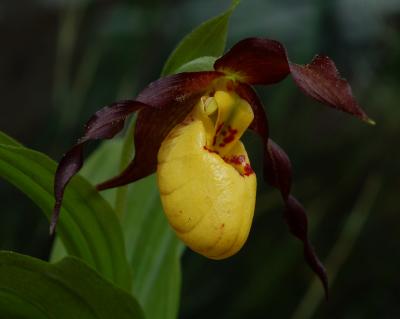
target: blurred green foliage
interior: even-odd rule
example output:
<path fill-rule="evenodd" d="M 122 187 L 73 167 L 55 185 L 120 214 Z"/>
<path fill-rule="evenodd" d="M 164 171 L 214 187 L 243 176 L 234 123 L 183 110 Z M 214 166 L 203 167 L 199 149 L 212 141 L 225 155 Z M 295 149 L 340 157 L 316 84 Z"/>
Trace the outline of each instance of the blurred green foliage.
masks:
<path fill-rule="evenodd" d="M 322 258 L 327 259 L 331 278 L 331 300 L 326 304 L 314 291 L 311 274 L 303 260 L 300 244 L 290 236 L 282 219 L 282 207 L 277 193 L 266 186 L 260 177 L 255 222 L 248 242 L 238 255 L 224 261 L 210 261 L 189 251 L 183 256 L 181 318 L 395 318 L 400 316 L 398 270 L 400 263 L 399 235 L 400 225 L 398 194 L 400 187 L 400 152 L 398 146 L 400 110 L 397 106 L 400 96 L 400 3 L 395 0 L 313 0 L 305 1 L 283 0 L 245 0 L 233 13 L 227 47 L 246 36 L 260 36 L 281 40 L 286 46 L 293 62 L 306 63 L 317 53 L 327 54 L 335 61 L 342 74 L 349 80 L 360 103 L 377 125 L 372 127 L 322 106 L 303 96 L 289 80 L 269 88 L 259 90 L 269 115 L 272 137 L 285 148 L 292 160 L 295 174 L 294 192 L 302 201 L 309 212 L 313 241 Z M 180 39 L 199 23 L 228 7 L 230 1 L 156 1 L 97 1 L 38 0 L 26 2 L 22 7 L 17 1 L 0 2 L 0 33 L 3 40 L 0 62 L 0 129 L 31 147 L 38 149 L 58 159 L 80 134 L 82 125 L 95 110 L 117 99 L 132 97 L 150 81 L 157 78 L 166 59 Z M 0 248 L 13 250 L 47 259 L 50 244 L 47 222 L 32 203 L 9 185 L 0 180 L 1 219 L 0 228 Z M 255 172 L 261 172 L 261 146 L 257 138 L 249 134 L 246 139 Z"/>

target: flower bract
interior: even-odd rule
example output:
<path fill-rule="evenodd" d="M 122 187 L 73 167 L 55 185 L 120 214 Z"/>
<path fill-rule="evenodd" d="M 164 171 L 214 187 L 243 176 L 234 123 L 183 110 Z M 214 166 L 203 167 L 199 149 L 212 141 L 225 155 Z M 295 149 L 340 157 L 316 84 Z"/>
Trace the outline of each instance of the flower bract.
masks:
<path fill-rule="evenodd" d="M 179 73 L 151 82 L 135 99 L 117 102 L 101 109 L 87 122 L 84 136 L 61 159 L 56 173 L 54 187 L 56 200 L 51 225 L 52 233 L 57 223 L 65 188 L 69 181 L 83 165 L 82 149 L 85 143 L 91 140 L 112 138 L 123 129 L 126 118 L 137 111 L 137 117 L 134 137 L 135 157 L 121 174 L 97 186 L 98 190 L 121 186 L 135 181 L 156 172 L 164 210 L 171 225 L 177 234 L 191 249 L 213 259 L 222 259 L 234 254 L 244 245 L 251 226 L 255 204 L 256 178 L 240 136 L 248 129 L 259 135 L 264 146 L 264 177 L 269 184 L 279 190 L 285 205 L 284 216 L 292 234 L 303 242 L 305 259 L 314 272 L 318 275 L 327 291 L 327 275 L 308 238 L 307 217 L 304 208 L 291 194 L 292 174 L 290 160 L 284 151 L 269 138 L 269 127 L 263 105 L 251 85 L 269 85 L 277 83 L 290 75 L 303 93 L 324 104 L 355 116 L 368 123 L 373 123 L 357 103 L 346 80 L 342 79 L 332 60 L 325 56 L 316 56 L 308 65 L 299 65 L 291 62 L 282 44 L 271 39 L 249 38 L 239 42 L 215 62 L 213 71 Z"/>

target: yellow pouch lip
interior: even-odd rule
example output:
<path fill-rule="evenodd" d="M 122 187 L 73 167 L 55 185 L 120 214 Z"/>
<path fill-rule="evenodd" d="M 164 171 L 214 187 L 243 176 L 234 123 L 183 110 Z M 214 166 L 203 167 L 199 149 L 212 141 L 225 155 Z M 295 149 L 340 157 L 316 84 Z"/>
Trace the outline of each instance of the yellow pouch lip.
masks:
<path fill-rule="evenodd" d="M 198 119 L 192 119 L 175 128 L 170 137 L 164 141 L 159 154 L 159 162 L 157 171 L 159 188 L 164 210 L 169 222 L 179 238 L 183 241 L 193 250 L 209 258 L 217 260 L 226 258 L 234 254 L 241 249 L 247 239 L 251 226 L 255 204 L 256 186 L 256 177 L 254 173 L 248 176 L 242 175 L 215 152 L 210 153 L 204 150 L 205 138 L 206 133 L 204 123 Z M 232 156 L 245 156 L 248 163 L 248 158 L 243 145 L 239 140 L 231 151 Z M 187 145 L 192 145 L 189 153 L 185 152 Z"/>
<path fill-rule="evenodd" d="M 223 259 L 233 255 L 239 251 L 246 241 L 251 227 L 254 211 L 256 191 L 256 177 L 251 167 L 245 148 L 239 139 L 253 119 L 253 114 L 249 105 L 232 92 L 217 91 L 209 96 L 203 96 L 186 119 L 172 130 L 162 144 L 158 156 L 157 176 L 163 208 L 170 224 L 179 238 L 189 247 L 198 253 L 215 260 Z M 215 143 L 222 143 L 226 137 L 222 132 L 233 127 L 238 133 L 226 145 L 220 146 Z"/>

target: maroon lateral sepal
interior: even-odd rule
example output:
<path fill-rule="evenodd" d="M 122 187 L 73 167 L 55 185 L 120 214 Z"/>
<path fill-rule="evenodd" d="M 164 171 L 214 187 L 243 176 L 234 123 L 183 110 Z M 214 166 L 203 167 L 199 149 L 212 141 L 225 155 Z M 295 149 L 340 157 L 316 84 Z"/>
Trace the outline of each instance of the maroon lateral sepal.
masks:
<path fill-rule="evenodd" d="M 302 241 L 304 250 L 304 255 L 307 262 L 310 267 L 320 279 L 325 291 L 326 297 L 328 297 L 328 280 L 326 271 L 316 254 L 308 238 L 308 220 L 304 207 L 290 194 L 292 179 L 292 172 L 290 160 L 287 155 L 276 143 L 269 139 L 267 145 L 264 146 L 265 163 L 264 170 L 266 181 L 281 192 L 282 197 L 285 203 L 285 207 L 284 218 L 288 226 L 291 233 L 300 240 Z"/>
<path fill-rule="evenodd" d="M 83 164 L 83 147 L 85 143 L 91 140 L 105 139 L 109 139 L 113 137 L 122 130 L 126 118 L 132 113 L 144 107 L 149 107 L 141 102 L 131 100 L 127 100 L 114 103 L 103 108 L 94 114 L 90 120 L 85 124 L 85 133 L 83 137 L 79 139 L 78 143 L 65 153 L 58 166 L 55 175 L 54 187 L 55 203 L 50 224 L 50 233 L 54 234 L 58 220 L 65 188 L 71 179 L 81 168 Z"/>
<path fill-rule="evenodd" d="M 352 93 L 351 87 L 346 80 L 341 77 L 334 63 L 329 57 L 316 55 L 310 64 L 305 65 L 301 65 L 290 63 L 290 71 L 296 85 L 307 95 L 322 103 L 355 116 L 371 124 L 374 123 L 359 106 Z"/>
<path fill-rule="evenodd" d="M 264 84 L 264 85 L 276 83 L 284 79 L 290 72 L 288 61 L 285 49 L 281 43 L 274 40 L 258 38 L 247 38 L 237 43 L 224 55 L 215 62 L 214 66 L 215 70 L 228 74 L 238 75 L 240 81 L 248 84 Z"/>
<path fill-rule="evenodd" d="M 212 89 L 211 85 L 212 81 L 222 76 L 219 72 L 212 71 L 210 72 L 190 72 L 173 75 L 160 79 L 152 83 L 147 87 L 138 95 L 137 100 L 152 106 L 153 108 L 146 108 L 139 111 L 136 123 L 134 140 L 135 144 L 135 156 L 133 160 L 123 172 L 117 176 L 96 186 L 98 190 L 103 190 L 128 184 L 147 176 L 155 172 L 157 167 L 157 154 L 162 142 L 171 130 L 178 124 L 183 121 L 203 94 Z"/>

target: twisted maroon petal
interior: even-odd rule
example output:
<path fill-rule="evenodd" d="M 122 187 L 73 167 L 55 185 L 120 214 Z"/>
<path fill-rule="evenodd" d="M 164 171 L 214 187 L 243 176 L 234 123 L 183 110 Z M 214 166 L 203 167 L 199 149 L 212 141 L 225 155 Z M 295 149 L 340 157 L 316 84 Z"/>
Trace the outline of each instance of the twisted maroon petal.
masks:
<path fill-rule="evenodd" d="M 224 55 L 215 62 L 214 66 L 215 70 L 229 74 L 236 75 L 240 81 L 249 84 L 271 84 L 279 82 L 287 76 L 290 72 L 285 49 L 281 43 L 273 40 L 257 38 L 248 38 L 239 42 L 235 45 Z"/>
<path fill-rule="evenodd" d="M 304 250 L 304 255 L 307 262 L 310 267 L 317 275 L 321 281 L 325 290 L 326 296 L 328 298 L 328 280 L 326 271 L 316 254 L 308 238 L 308 222 L 306 213 L 303 207 L 290 193 L 292 178 L 292 173 L 290 160 L 284 151 L 275 143 L 270 138 L 265 146 L 265 172 L 266 180 L 274 187 L 280 190 L 282 196 L 285 203 L 285 207 L 284 218 L 289 227 L 290 232 L 296 237 L 302 241 Z"/>
<path fill-rule="evenodd" d="M 58 220 L 63 197 L 65 188 L 72 177 L 79 171 L 83 164 L 83 147 L 85 143 L 91 140 L 105 139 L 109 139 L 113 137 L 122 130 L 125 121 L 128 116 L 141 108 L 148 107 L 146 104 L 136 101 L 129 100 L 125 101 L 117 102 L 103 108 L 94 114 L 90 120 L 85 124 L 85 134 L 62 158 L 57 168 L 55 175 L 54 187 L 55 201 L 50 227 L 50 233 L 54 233 Z"/>
<path fill-rule="evenodd" d="M 301 204 L 290 194 L 292 181 L 292 172 L 291 163 L 285 152 L 274 142 L 268 136 L 268 127 L 267 118 L 262 104 L 256 94 L 251 87 L 245 84 L 239 84 L 235 89 L 236 93 L 242 98 L 248 101 L 252 108 L 255 115 L 254 120 L 249 127 L 260 136 L 264 145 L 264 176 L 266 181 L 271 185 L 279 190 L 285 203 L 284 217 L 291 233 L 296 237 L 302 241 L 303 245 L 305 259 L 310 267 L 319 277 L 324 287 L 327 297 L 328 295 L 328 278 L 324 267 L 318 258 L 308 238 L 308 224 L 306 212 Z"/>
<path fill-rule="evenodd" d="M 126 169 L 119 175 L 96 186 L 100 190 L 121 186 L 135 181 L 155 172 L 157 165 L 157 154 L 162 142 L 168 134 L 178 123 L 182 122 L 203 94 L 208 90 L 212 89 L 211 85 L 212 81 L 222 76 L 219 72 L 211 71 L 213 72 L 204 72 L 182 73 L 163 78 L 152 83 L 139 94 L 137 100 L 154 107 L 143 109 L 139 112 L 136 124 L 134 140 L 135 142 L 135 157 Z"/>
<path fill-rule="evenodd" d="M 334 63 L 329 57 L 317 55 L 310 64 L 304 66 L 292 63 L 290 63 L 290 69 L 293 79 L 298 87 L 307 95 L 322 103 L 355 116 L 373 125 L 373 122 L 360 107 L 354 97 L 350 86 L 346 80 L 341 77 Z"/>
<path fill-rule="evenodd" d="M 236 93 L 244 99 L 247 100 L 252 107 L 255 114 L 254 120 L 250 127 L 254 131 L 261 137 L 264 145 L 264 176 L 266 181 L 271 185 L 279 190 L 285 203 L 285 207 L 284 218 L 289 227 L 290 232 L 296 237 L 302 241 L 303 245 L 305 259 L 310 267 L 317 275 L 320 279 L 325 289 L 326 296 L 328 296 L 328 278 L 324 267 L 318 258 L 308 238 L 308 224 L 306 212 L 299 202 L 290 194 L 292 181 L 292 174 L 291 163 L 285 152 L 274 142 L 268 136 L 268 125 L 266 116 L 262 105 L 254 91 L 248 85 L 241 85 L 236 88 Z"/>
<path fill-rule="evenodd" d="M 317 275 L 321 281 L 323 285 L 325 292 L 326 298 L 328 299 L 329 292 L 328 283 L 328 279 L 325 267 L 323 265 L 317 256 L 313 247 L 309 240 L 307 233 L 308 233 L 308 222 L 306 213 L 304 208 L 294 197 L 290 195 L 287 200 L 284 215 L 285 220 L 289 227 L 291 233 L 303 242 L 303 246 L 304 254 L 306 260 L 308 264 Z"/>
<path fill-rule="evenodd" d="M 286 202 L 288 199 L 290 194 L 292 182 L 292 171 L 291 164 L 290 160 L 287 155 L 275 142 L 269 139 L 265 141 L 264 160 L 264 176 L 266 181 L 274 187 L 280 190 L 283 198 Z"/>

